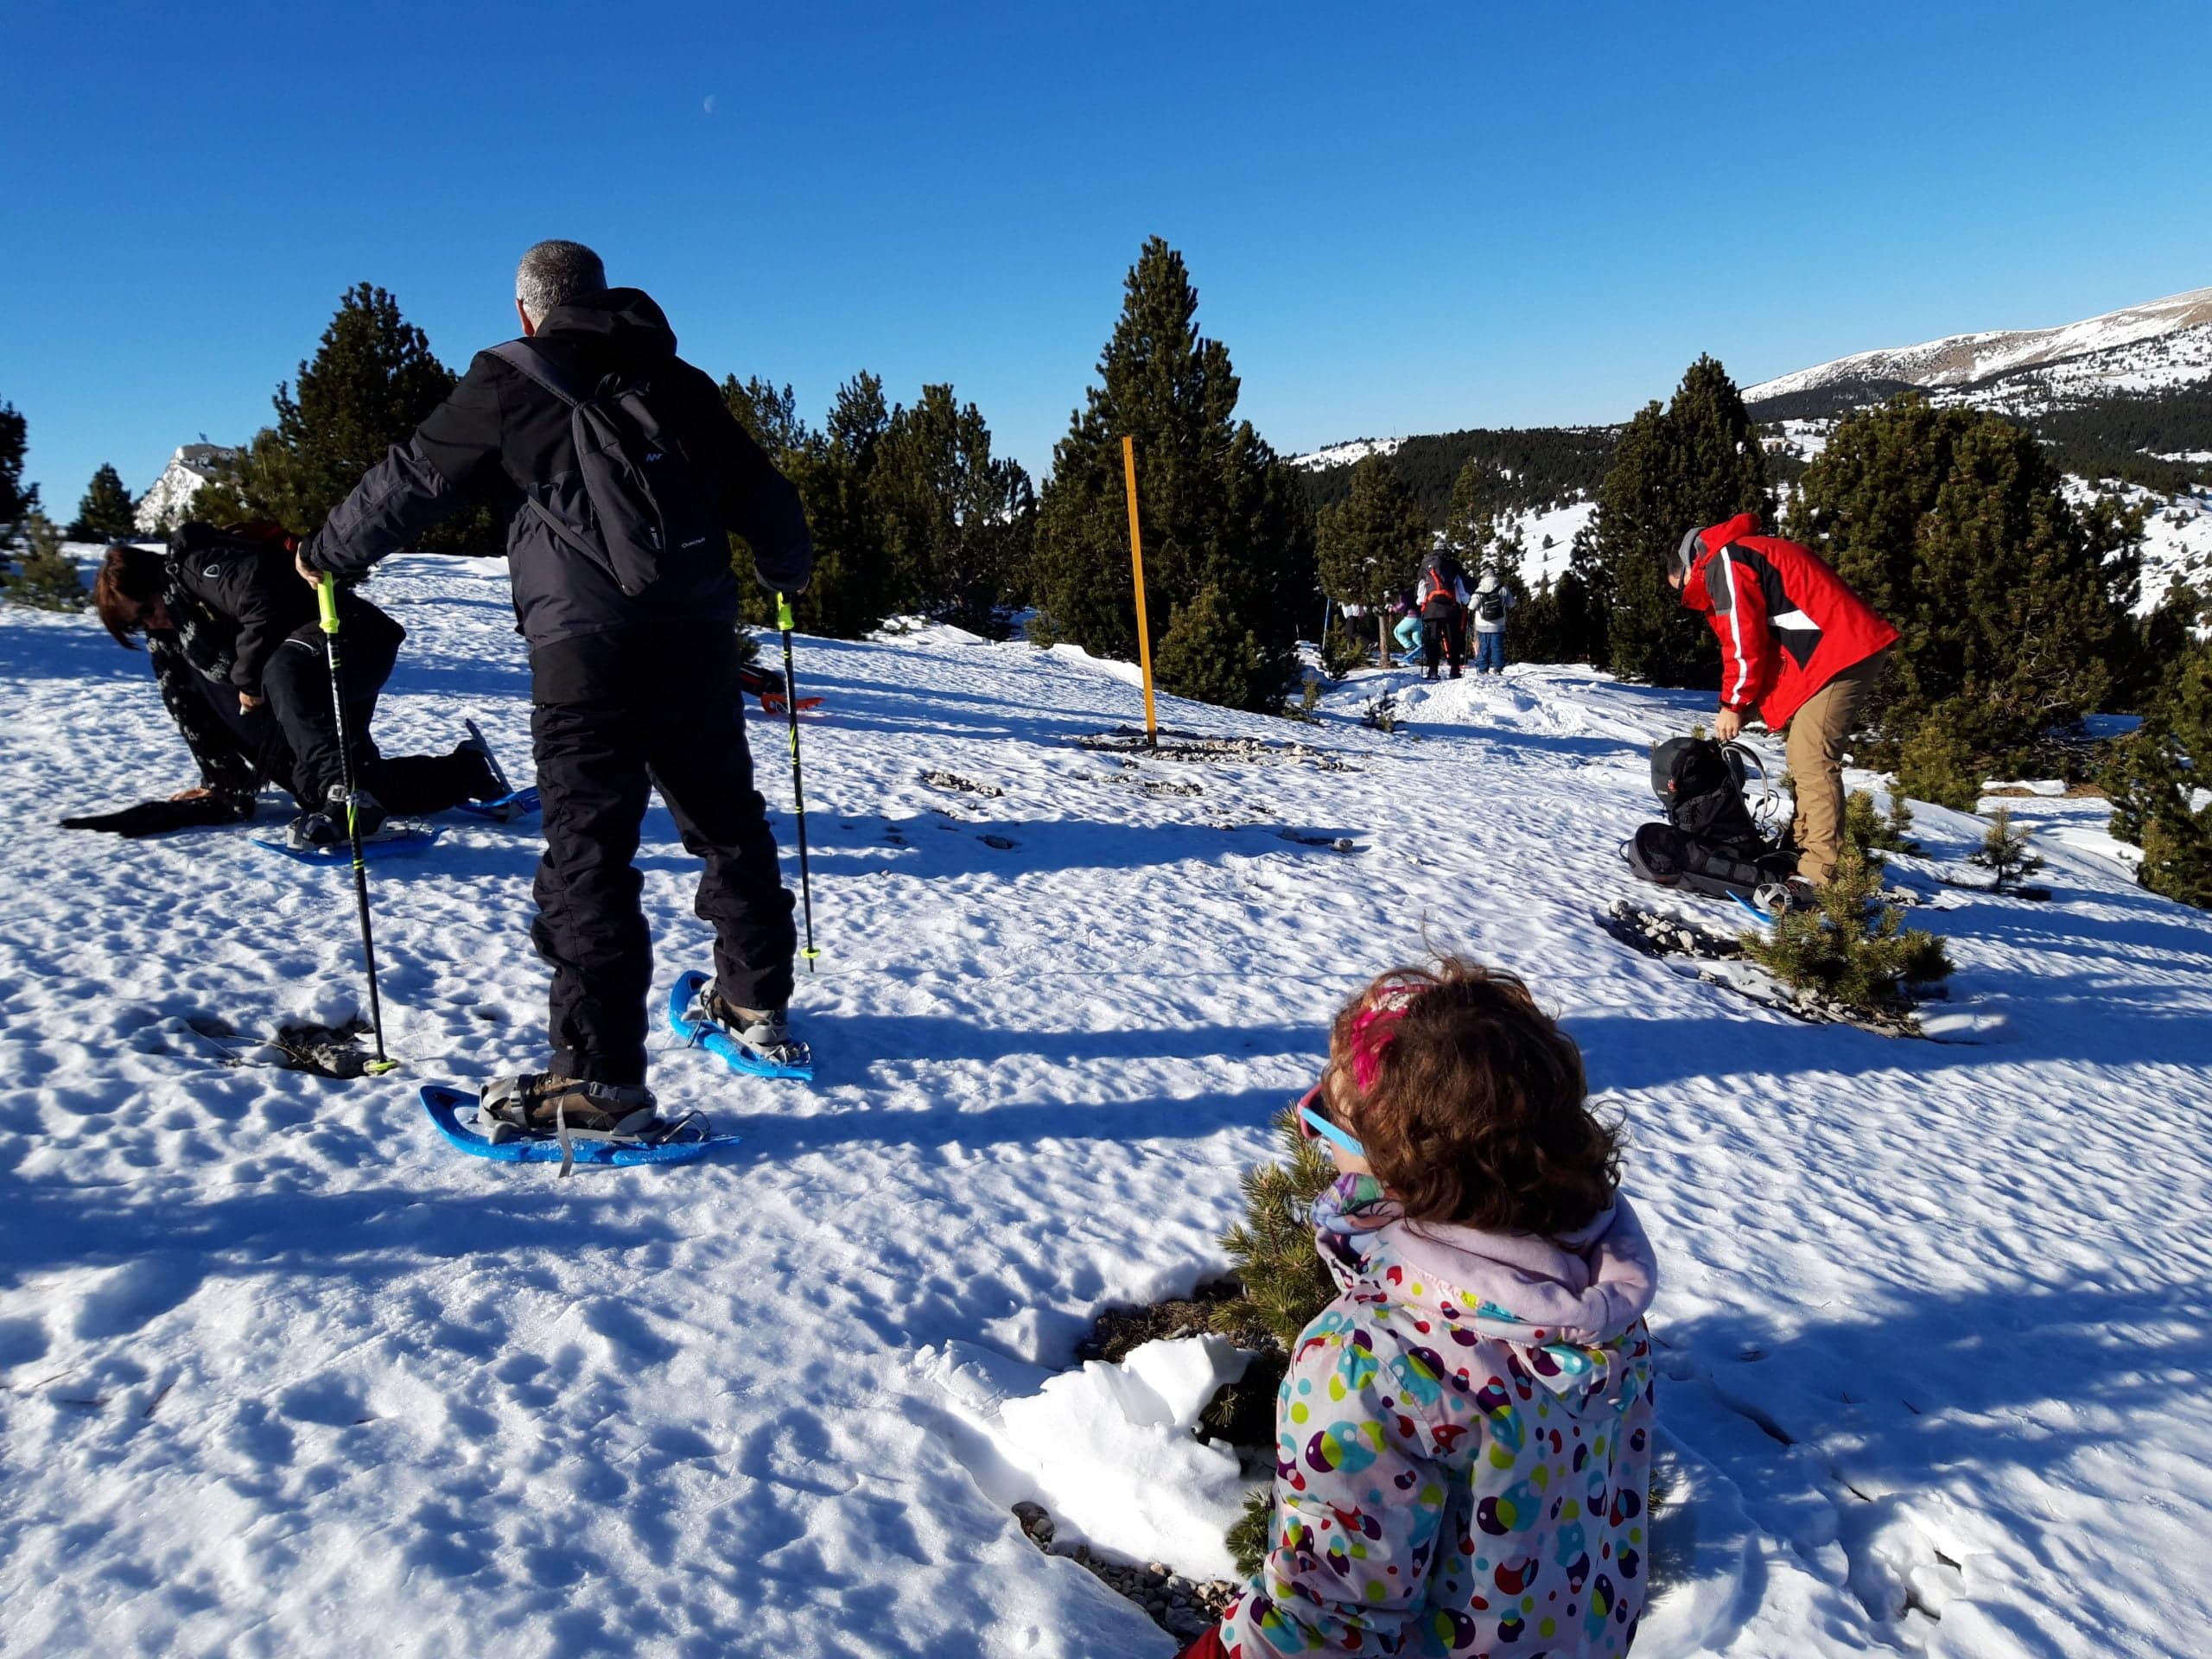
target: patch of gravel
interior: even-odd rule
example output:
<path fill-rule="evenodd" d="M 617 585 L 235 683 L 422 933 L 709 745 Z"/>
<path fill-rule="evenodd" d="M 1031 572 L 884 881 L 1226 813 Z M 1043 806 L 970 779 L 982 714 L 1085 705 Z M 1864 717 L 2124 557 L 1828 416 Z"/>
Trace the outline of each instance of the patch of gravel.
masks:
<path fill-rule="evenodd" d="M 1713 969 L 1699 976 L 1765 1006 L 1811 1023 L 1841 1023 L 1887 1037 L 1924 1038 L 1915 1012 L 1866 1013 L 1819 993 L 1787 987 L 1761 969 L 1751 969 L 1740 938 L 1720 934 L 1681 918 L 1644 910 L 1625 899 L 1618 899 L 1596 919 L 1609 934 L 1645 954 L 1656 957 L 1681 956 L 1705 962 L 1745 961 L 1745 969 L 1732 975 Z M 1944 996 L 1939 987 L 1934 993 L 1936 1001 Z"/>
<path fill-rule="evenodd" d="M 988 798 L 1001 798 L 1005 791 L 998 787 L 968 779 L 959 774 L 940 769 L 927 769 L 919 773 L 919 781 L 927 785 L 944 790 L 973 794 Z"/>
<path fill-rule="evenodd" d="M 1012 1507 L 1026 1534 L 1044 1553 L 1069 1559 L 1099 1578 L 1109 1587 L 1143 1609 L 1164 1630 L 1185 1642 L 1194 1640 L 1216 1624 L 1241 1586 L 1230 1580 L 1194 1580 L 1174 1573 L 1163 1563 L 1128 1564 L 1105 1560 L 1083 1543 L 1056 1538 L 1053 1519 L 1041 1506 L 1024 1501 Z"/>
<path fill-rule="evenodd" d="M 1185 761 L 1268 762 L 1291 760 L 1312 764 L 1318 771 L 1348 772 L 1358 770 L 1330 752 L 1300 741 L 1274 741 L 1255 737 L 1217 737 L 1161 728 L 1156 746 L 1143 729 L 1123 726 L 1109 732 L 1074 739 L 1077 747 L 1092 752 L 1132 754 Z"/>
<path fill-rule="evenodd" d="M 1616 900 L 1599 919 L 1610 934 L 1645 954 L 1656 957 L 1685 956 L 1700 960 L 1730 960 L 1743 957 L 1743 946 L 1736 938 L 1713 931 L 1684 918 L 1643 909 L 1624 899 Z"/>

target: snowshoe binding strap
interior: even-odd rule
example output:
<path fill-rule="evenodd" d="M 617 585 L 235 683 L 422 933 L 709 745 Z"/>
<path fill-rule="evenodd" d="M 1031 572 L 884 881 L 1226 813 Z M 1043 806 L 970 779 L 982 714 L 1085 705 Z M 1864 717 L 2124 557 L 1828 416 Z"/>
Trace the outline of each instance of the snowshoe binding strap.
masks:
<path fill-rule="evenodd" d="M 479 1096 L 479 1117 L 493 1145 L 521 1135 L 556 1138 L 562 1150 L 561 1177 L 572 1173 L 575 1140 L 640 1145 L 655 1144 L 673 1127 L 660 1123 L 652 1096 L 648 1090 L 538 1073 L 501 1078 L 486 1085 Z"/>
<path fill-rule="evenodd" d="M 778 1066 L 798 1067 L 811 1064 L 810 1046 L 791 1034 L 785 1012 L 779 1009 L 760 1013 L 735 1008 L 719 995 L 713 981 L 701 985 L 692 1005 L 692 1029 L 689 1046 L 699 1046 L 709 1027 L 718 1029 L 750 1052 Z"/>

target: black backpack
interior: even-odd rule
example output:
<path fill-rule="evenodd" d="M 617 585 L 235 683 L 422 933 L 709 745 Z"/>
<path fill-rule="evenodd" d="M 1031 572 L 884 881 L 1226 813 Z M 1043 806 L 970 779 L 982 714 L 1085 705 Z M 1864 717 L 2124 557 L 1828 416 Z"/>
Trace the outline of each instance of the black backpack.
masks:
<path fill-rule="evenodd" d="M 1506 602 L 1505 593 L 1502 587 L 1478 595 L 1476 605 L 1477 613 L 1482 620 L 1494 622 L 1504 619 Z"/>
<path fill-rule="evenodd" d="M 1654 746 L 1651 757 L 1651 786 L 1667 813 L 1668 823 L 1644 823 L 1622 850 L 1633 872 L 1646 881 L 1722 896 L 1732 893 L 1751 898 L 1761 887 L 1787 876 L 1795 868 L 1795 855 L 1778 850 L 1760 830 L 1745 798 L 1746 750 L 1709 739 L 1675 738 Z"/>
<path fill-rule="evenodd" d="M 667 576 L 675 593 L 687 593 L 689 579 L 728 561 L 728 544 L 716 490 L 694 463 L 658 411 L 652 381 L 643 376 L 608 374 L 587 391 L 576 391 L 528 340 L 513 340 L 493 348 L 493 353 L 570 408 L 576 467 L 531 490 L 528 502 L 558 538 L 611 574 L 626 597 L 645 598 Z"/>
<path fill-rule="evenodd" d="M 1651 755 L 1651 785 L 1672 827 L 1700 842 L 1751 858 L 1771 849 L 1753 818 L 1745 797 L 1745 752 L 1735 744 L 1724 745 L 1710 738 L 1677 737 L 1655 745 Z"/>

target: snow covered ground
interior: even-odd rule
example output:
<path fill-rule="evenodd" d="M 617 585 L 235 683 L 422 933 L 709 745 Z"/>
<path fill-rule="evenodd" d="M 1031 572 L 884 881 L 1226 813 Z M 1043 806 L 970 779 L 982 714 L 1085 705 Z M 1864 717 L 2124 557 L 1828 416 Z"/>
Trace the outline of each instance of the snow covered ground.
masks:
<path fill-rule="evenodd" d="M 1560 1010 L 1632 1133 L 1629 1183 L 1662 1255 L 1661 1409 L 1675 1469 L 1677 1582 L 1648 1620 L 1639 1655 L 2196 1655 L 2212 1617 L 2203 1542 L 2212 1533 L 2212 919 L 2139 892 L 2114 858 L 2053 836 L 2045 906 L 1943 890 L 1959 1004 L 2004 1020 L 1981 1047 L 1803 1026 L 1614 943 L 1592 918 L 1629 885 L 1616 847 L 1649 808 L 1643 745 L 1686 725 L 1705 701 L 1550 668 L 1431 686 L 1373 673 L 1331 693 L 1316 728 L 1162 701 L 1171 727 L 1309 742 L 1325 757 L 1203 764 L 1085 752 L 1073 739 L 1140 720 L 1141 696 L 1112 666 L 932 629 L 877 645 L 802 641 L 800 674 L 830 705 L 804 735 L 822 965 L 797 1007 L 822 1059 L 814 1089 L 732 1078 L 696 1052 L 662 1053 L 656 1086 L 745 1130 L 734 1156 L 685 1169 L 552 1174 L 452 1157 L 422 1120 L 414 1089 L 535 1062 L 544 977 L 525 942 L 533 829 L 454 823 L 430 855 L 375 871 L 395 1076 L 350 1083 L 223 1064 L 191 1019 L 262 1033 L 289 1014 L 340 1015 L 359 988 L 348 880 L 252 850 L 241 829 L 134 844 L 54 829 L 54 818 L 192 782 L 144 668 L 86 619 L 0 609 L 0 1652 L 1169 1656 L 1177 1644 L 1087 1573 L 1026 1542 L 944 1378 L 952 1344 L 1012 1369 L 1061 1366 L 1099 1307 L 1186 1289 L 1224 1265 L 1216 1243 L 1273 1110 L 1313 1075 L 1331 1007 L 1370 973 L 1437 944 L 1512 966 Z M 412 634 L 380 730 L 392 748 L 448 745 L 468 713 L 526 771 L 526 683 L 497 563 L 406 558 L 374 585 Z M 664 984 L 707 953 L 688 903 L 695 868 L 656 807 L 641 861 Z M 1968 851 L 1980 824 L 1930 810 L 1920 826 L 1933 862 Z M 1406 721 L 1395 735 L 1359 727 L 1361 704 L 1395 686 Z M 788 804 L 779 743 L 763 741 L 766 793 Z"/>

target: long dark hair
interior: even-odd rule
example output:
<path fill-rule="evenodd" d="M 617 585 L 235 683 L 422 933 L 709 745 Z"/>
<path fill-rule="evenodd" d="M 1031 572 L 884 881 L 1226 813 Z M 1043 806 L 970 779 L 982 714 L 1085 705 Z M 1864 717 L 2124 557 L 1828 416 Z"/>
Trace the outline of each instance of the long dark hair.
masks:
<path fill-rule="evenodd" d="M 157 552 L 119 542 L 108 547 L 93 586 L 92 603 L 111 635 L 126 650 L 139 649 L 133 636 L 145 630 L 144 611 L 162 597 L 167 581 L 164 556 Z"/>

